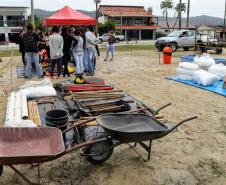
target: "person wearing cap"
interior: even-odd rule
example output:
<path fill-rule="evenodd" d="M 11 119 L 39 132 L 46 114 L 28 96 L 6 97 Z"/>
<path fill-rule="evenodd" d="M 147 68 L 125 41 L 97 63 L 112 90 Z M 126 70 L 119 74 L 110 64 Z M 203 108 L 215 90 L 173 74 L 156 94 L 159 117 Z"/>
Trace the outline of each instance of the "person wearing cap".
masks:
<path fill-rule="evenodd" d="M 88 26 L 86 29 L 85 36 L 86 39 L 85 44 L 84 61 L 85 69 L 87 77 L 88 76 L 93 76 L 94 74 L 94 61 L 95 49 L 95 45 L 98 45 L 100 42 L 98 38 L 91 32 L 93 32 L 93 28 L 92 26 Z"/>

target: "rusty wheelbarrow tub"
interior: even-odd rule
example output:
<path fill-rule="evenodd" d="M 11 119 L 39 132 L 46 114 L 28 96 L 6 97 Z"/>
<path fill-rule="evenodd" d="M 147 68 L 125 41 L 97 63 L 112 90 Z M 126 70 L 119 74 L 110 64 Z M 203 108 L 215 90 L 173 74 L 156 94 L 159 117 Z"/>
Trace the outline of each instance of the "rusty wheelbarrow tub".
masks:
<path fill-rule="evenodd" d="M 19 175 L 29 184 L 34 184 L 28 179 L 19 171 L 12 165 L 21 164 L 38 164 L 38 181 L 40 185 L 40 177 L 39 164 L 42 163 L 51 161 L 61 157 L 71 152 L 87 145 L 88 145 L 104 141 L 107 139 L 105 138 L 93 141 L 88 141 L 79 145 L 77 145 L 67 150 L 65 148 L 62 133 L 59 129 L 55 128 L 8 128 L 4 127 L 0 129 L 0 176 L 3 171 L 3 165 L 8 165 L 12 169 Z"/>
<path fill-rule="evenodd" d="M 20 164 L 33 163 L 37 161 L 41 161 L 60 154 L 65 151 L 64 143 L 62 138 L 62 134 L 60 130 L 52 128 L 0 128 L 0 164 L 6 164 L 4 165 L 13 164 Z"/>

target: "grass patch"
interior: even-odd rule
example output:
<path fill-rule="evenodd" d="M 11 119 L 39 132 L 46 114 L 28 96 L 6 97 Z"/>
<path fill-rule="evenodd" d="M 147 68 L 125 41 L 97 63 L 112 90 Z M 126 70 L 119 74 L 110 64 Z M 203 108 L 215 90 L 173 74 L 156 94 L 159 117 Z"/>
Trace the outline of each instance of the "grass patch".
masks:
<path fill-rule="evenodd" d="M 212 160 L 210 162 L 210 166 L 212 170 L 212 173 L 216 175 L 217 175 L 217 177 L 225 176 L 225 171 L 216 161 Z"/>
<path fill-rule="evenodd" d="M 116 52 L 124 52 L 128 51 L 126 52 L 133 50 L 131 51 L 142 50 L 146 51 L 151 50 L 157 50 L 154 45 L 133 45 L 135 44 L 131 45 L 129 44 L 127 45 L 122 45 L 116 46 Z M 106 48 L 100 48 L 101 51 L 106 51 Z"/>
<path fill-rule="evenodd" d="M 198 167 L 202 168 L 209 167 L 209 170 L 210 168 L 212 174 L 216 175 L 218 177 L 225 176 L 226 174 L 225 170 L 222 168 L 218 162 L 212 159 L 205 161 L 199 161 L 198 166 Z"/>
<path fill-rule="evenodd" d="M 124 51 L 139 50 L 151 50 L 156 49 L 154 45 L 131 45 L 133 46 L 129 45 L 124 45 L 126 46 L 118 46 L 116 47 L 116 51 Z"/>
<path fill-rule="evenodd" d="M 6 49 L 8 50 L 0 50 L 0 57 L 10 57 L 11 56 L 12 50 L 10 49 Z M 21 56 L 21 54 L 18 49 L 13 49 L 13 56 Z"/>

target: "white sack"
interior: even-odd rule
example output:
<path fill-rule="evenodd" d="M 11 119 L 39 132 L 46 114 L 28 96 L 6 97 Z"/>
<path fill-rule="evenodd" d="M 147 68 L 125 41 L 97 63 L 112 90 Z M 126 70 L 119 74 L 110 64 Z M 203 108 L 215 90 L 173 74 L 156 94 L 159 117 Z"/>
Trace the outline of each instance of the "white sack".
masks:
<path fill-rule="evenodd" d="M 219 80 L 223 80 L 226 75 L 226 66 L 225 66 L 222 64 L 216 64 L 214 65 L 213 65 L 207 70 L 211 73 L 217 75 Z"/>
<path fill-rule="evenodd" d="M 195 71 L 192 71 L 186 70 L 182 68 L 178 68 L 177 67 L 176 72 L 177 77 L 179 75 L 192 76 L 193 76 Z"/>
<path fill-rule="evenodd" d="M 197 83 L 202 85 L 205 86 L 211 85 L 215 83 L 218 79 L 219 78 L 215 75 L 208 72 L 204 70 L 199 70 L 195 72 L 193 76 L 193 80 Z"/>
<path fill-rule="evenodd" d="M 34 98 L 41 97 L 52 96 L 56 96 L 57 94 L 56 95 L 56 90 L 52 87 L 54 86 L 41 86 L 39 87 L 31 87 L 26 89 L 27 98 Z"/>
<path fill-rule="evenodd" d="M 211 66 L 215 64 L 215 60 L 208 54 L 204 54 L 200 57 L 196 56 L 194 59 L 194 63 L 198 65 L 200 68 L 207 69 Z"/>
<path fill-rule="evenodd" d="M 24 84 L 25 85 L 20 86 L 20 90 L 21 88 L 26 94 L 28 99 L 29 98 L 35 98 L 49 96 L 56 96 L 56 91 L 53 87 L 53 85 L 49 78 L 45 78 L 44 80 L 40 81 L 29 81 Z"/>
<path fill-rule="evenodd" d="M 177 78 L 181 80 L 193 80 L 193 76 L 183 75 L 177 75 Z"/>
<path fill-rule="evenodd" d="M 179 62 L 179 67 L 186 70 L 191 71 L 195 71 L 199 69 L 199 66 L 196 64 L 191 63 L 187 62 L 181 62 L 180 64 Z"/>

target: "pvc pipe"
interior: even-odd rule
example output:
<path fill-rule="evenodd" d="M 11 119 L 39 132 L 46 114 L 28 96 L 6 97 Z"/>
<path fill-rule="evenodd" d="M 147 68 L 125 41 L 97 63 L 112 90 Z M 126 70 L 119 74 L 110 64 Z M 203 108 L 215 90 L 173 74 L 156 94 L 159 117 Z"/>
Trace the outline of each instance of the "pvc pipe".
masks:
<path fill-rule="evenodd" d="M 21 92 L 19 91 L 17 92 L 16 93 L 15 108 L 15 120 L 21 120 L 21 116 L 22 118 L 21 113 Z"/>
<path fill-rule="evenodd" d="M 28 111 L 27 98 L 26 94 L 23 90 L 20 94 L 21 94 L 21 117 L 23 120 L 27 120 L 28 118 Z"/>
<path fill-rule="evenodd" d="M 15 92 L 12 92 L 9 98 L 8 99 L 7 108 L 6 117 L 6 121 L 13 120 L 14 118 L 14 112 L 15 98 Z"/>
<path fill-rule="evenodd" d="M 9 96 L 8 99 L 7 106 L 6 117 L 5 121 L 7 122 L 9 119 L 11 111 L 9 111 L 10 109 L 11 100 L 11 96 Z"/>

